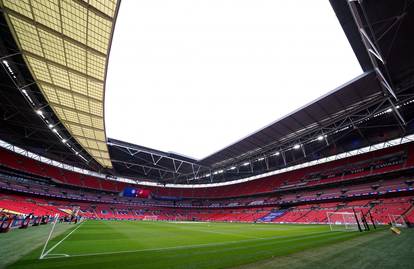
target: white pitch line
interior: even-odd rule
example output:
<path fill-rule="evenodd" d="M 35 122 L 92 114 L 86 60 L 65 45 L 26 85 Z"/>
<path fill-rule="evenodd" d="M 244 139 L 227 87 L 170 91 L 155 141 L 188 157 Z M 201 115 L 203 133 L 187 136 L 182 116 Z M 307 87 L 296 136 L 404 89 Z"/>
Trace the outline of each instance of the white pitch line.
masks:
<path fill-rule="evenodd" d="M 70 255 L 66 254 L 65 254 L 61 253 L 63 254 L 48 254 L 48 256 L 59 256 L 70 257 Z"/>
<path fill-rule="evenodd" d="M 178 246 L 159 248 L 155 248 L 135 250 L 116 251 L 108 252 L 89 253 L 81 254 L 74 254 L 70 255 L 66 254 L 66 256 L 47 257 L 46 259 L 52 259 L 67 258 L 78 257 L 97 256 L 106 255 L 119 254 L 138 253 L 142 252 L 161 251 L 165 250 L 184 249 L 188 249 L 202 247 L 218 246 L 227 245 L 246 242 L 263 241 L 275 239 L 287 238 L 291 236 L 274 236 L 274 237 L 250 239 L 234 241 L 230 241 L 218 243 L 201 244 L 189 245 Z M 307 237 L 312 237 L 315 235 L 329 233 L 333 233 L 330 231 L 325 232 L 320 232 L 310 233 L 302 236 Z M 285 240 L 285 242 L 296 241 L 303 238 L 293 238 L 295 239 Z"/>
<path fill-rule="evenodd" d="M 66 257 L 77 257 L 92 256 L 107 255 L 116 254 L 137 253 L 141 252 L 160 251 L 164 250 L 183 249 L 188 249 L 200 247 L 218 246 L 243 242 L 249 241 L 253 241 L 251 240 L 243 240 L 239 241 L 231 241 L 219 243 L 200 244 L 190 245 L 178 246 L 159 248 L 142 249 L 138 250 L 129 250 L 121 251 L 105 252 L 93 253 L 77 254 L 69 255 Z M 45 259 L 50 259 L 63 258 L 65 257 L 48 257 Z"/>
<path fill-rule="evenodd" d="M 240 237 L 244 238 L 253 239 L 266 239 L 266 238 L 254 236 L 250 236 L 241 234 L 231 233 L 221 232 L 205 230 L 199 230 L 184 228 L 186 230 L 190 230 L 194 231 L 207 233 L 218 234 L 232 236 Z"/>
<path fill-rule="evenodd" d="M 197 229 L 200 227 L 194 228 L 190 228 L 187 226 L 179 226 L 177 227 L 183 230 L 189 230 L 199 232 L 209 233 L 216 234 L 226 235 L 240 237 L 251 239 L 266 239 L 264 238 L 255 236 L 251 236 L 247 235 L 234 233 L 222 232 L 215 231 L 209 230 L 203 230 Z"/>
<path fill-rule="evenodd" d="M 86 222 L 87 221 L 85 221 L 81 223 L 73 230 L 61 240 L 53 246 L 41 257 L 39 258 L 42 259 L 44 258 L 52 251 L 65 240 L 79 228 L 82 224 Z M 65 255 L 67 255 L 66 253 Z"/>

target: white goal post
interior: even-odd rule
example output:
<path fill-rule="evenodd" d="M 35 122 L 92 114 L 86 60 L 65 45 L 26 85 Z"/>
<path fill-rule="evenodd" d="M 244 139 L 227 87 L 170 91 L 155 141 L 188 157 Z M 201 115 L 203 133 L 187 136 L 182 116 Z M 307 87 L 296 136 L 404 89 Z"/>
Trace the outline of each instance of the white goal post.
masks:
<path fill-rule="evenodd" d="M 358 223 L 362 224 L 361 219 L 362 219 L 360 213 L 342 212 L 327 212 L 327 217 L 328 223 L 330 226 L 331 231 L 357 231 L 359 230 Z"/>
<path fill-rule="evenodd" d="M 392 227 L 403 228 L 407 227 L 407 224 L 405 220 L 403 215 L 393 215 L 389 214 L 388 216 Z"/>
<path fill-rule="evenodd" d="M 158 216 L 154 215 L 148 215 L 144 216 L 143 220 L 146 221 L 156 221 L 158 220 Z"/>

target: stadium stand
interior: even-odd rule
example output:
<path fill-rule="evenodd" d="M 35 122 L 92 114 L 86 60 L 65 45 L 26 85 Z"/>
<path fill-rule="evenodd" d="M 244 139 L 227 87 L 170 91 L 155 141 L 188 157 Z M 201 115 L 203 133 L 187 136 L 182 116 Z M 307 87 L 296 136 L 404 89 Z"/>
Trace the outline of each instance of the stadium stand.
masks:
<path fill-rule="evenodd" d="M 37 216 L 51 215 L 69 210 L 75 206 L 79 206 L 82 216 L 93 219 L 143 220 L 154 219 L 167 221 L 186 220 L 230 222 L 314 223 L 327 223 L 327 212 L 351 212 L 355 210 L 364 215 L 370 214 L 377 224 L 385 224 L 389 222 L 389 215 L 404 215 L 407 221 L 412 221 L 414 213 L 413 200 L 412 158 L 408 158 L 414 145 L 409 144 L 404 147 L 399 146 L 360 156 L 352 157 L 326 164 L 318 165 L 266 178 L 229 186 L 209 188 L 195 188 L 190 190 L 167 188 L 157 192 L 158 188 L 153 188 L 155 195 L 148 199 L 133 197 L 119 197 L 118 192 L 127 184 L 82 175 L 35 161 L 23 156 L 1 149 L 0 190 L 1 188 L 0 207 L 4 211 L 14 212 L 22 215 L 33 214 Z M 181 199 L 163 199 L 162 194 Z M 251 190 L 253 185 L 261 185 Z"/>
<path fill-rule="evenodd" d="M 265 178 L 243 183 L 218 187 L 204 188 L 169 188 L 141 186 L 150 189 L 153 194 L 157 196 L 196 198 L 206 198 L 233 197 L 275 192 L 320 185 L 342 182 L 379 175 L 391 172 L 412 168 L 414 164 L 414 158 L 409 156 L 413 155 L 413 145 L 410 144 L 404 148 L 402 146 L 392 147 L 377 151 L 316 166 L 301 169 Z M 123 189 L 126 185 L 125 183 L 106 180 L 80 174 L 48 165 L 9 151 L 5 149 L 0 149 L 0 164 L 3 166 L 25 172 L 32 175 L 45 177 L 56 183 L 112 192 L 118 192 Z"/>

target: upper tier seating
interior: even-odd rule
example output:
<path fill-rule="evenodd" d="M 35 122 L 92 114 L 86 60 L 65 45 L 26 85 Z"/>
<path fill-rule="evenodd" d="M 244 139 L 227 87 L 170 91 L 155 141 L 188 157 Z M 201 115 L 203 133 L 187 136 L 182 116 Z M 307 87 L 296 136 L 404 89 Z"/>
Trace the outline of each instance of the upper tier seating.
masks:
<path fill-rule="evenodd" d="M 201 188 L 176 188 L 150 187 L 151 191 L 159 196 L 178 197 L 197 197 L 201 198 L 222 197 L 230 197 L 272 192 L 279 190 L 285 190 L 300 187 L 320 185 L 335 182 L 340 182 L 359 179 L 368 176 L 376 175 L 407 168 L 414 166 L 414 143 L 392 147 L 339 160 L 321 164 L 288 172 L 255 180 L 247 182 L 236 184 L 217 187 Z"/>
<path fill-rule="evenodd" d="M 414 167 L 414 143 L 410 143 L 363 154 L 313 166 L 279 174 L 247 182 L 217 187 L 199 188 L 169 188 L 161 187 L 135 186 L 152 190 L 153 194 L 160 196 L 195 198 L 218 198 L 244 196 L 261 193 L 267 193 L 299 187 L 329 184 L 327 183 L 355 180 L 368 176 Z M 69 185 L 113 192 L 119 192 L 128 184 L 121 182 L 117 182 L 78 173 L 66 170 L 37 161 L 7 150 L 8 149 L 0 148 L 0 165 L 35 175 L 48 178 L 56 182 Z"/>

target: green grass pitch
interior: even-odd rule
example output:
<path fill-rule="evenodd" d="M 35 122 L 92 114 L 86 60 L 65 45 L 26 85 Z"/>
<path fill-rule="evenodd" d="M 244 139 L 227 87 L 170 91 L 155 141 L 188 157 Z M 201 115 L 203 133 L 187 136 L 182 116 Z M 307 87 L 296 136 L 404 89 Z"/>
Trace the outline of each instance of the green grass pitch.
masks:
<path fill-rule="evenodd" d="M 38 258 L 51 226 L 35 227 L 23 231 L 19 230 L 0 236 L 0 255 L 5 258 L 0 266 L 10 263 L 6 268 L 97 268 L 101 269 L 112 268 L 231 268 L 235 267 L 246 268 L 373 268 L 414 268 L 414 231 L 405 230 L 401 236 L 395 236 L 385 229 L 377 232 L 362 233 L 356 232 L 330 232 L 329 227 L 322 225 L 287 225 L 265 224 L 207 223 L 135 222 L 131 221 L 87 221 L 79 225 L 57 224 L 55 237 L 48 242 L 47 255 L 42 259 Z M 24 253 L 23 249 L 29 252 Z"/>

